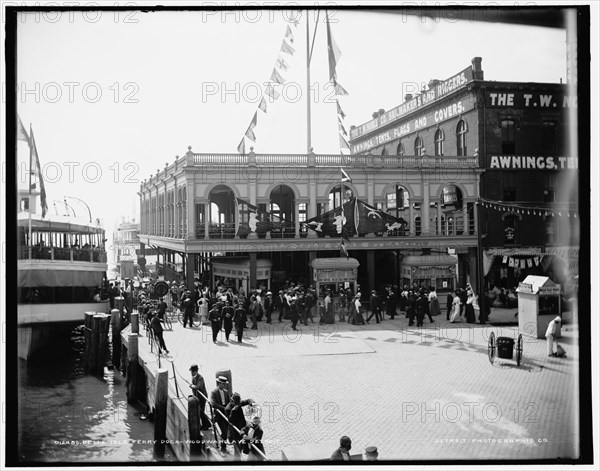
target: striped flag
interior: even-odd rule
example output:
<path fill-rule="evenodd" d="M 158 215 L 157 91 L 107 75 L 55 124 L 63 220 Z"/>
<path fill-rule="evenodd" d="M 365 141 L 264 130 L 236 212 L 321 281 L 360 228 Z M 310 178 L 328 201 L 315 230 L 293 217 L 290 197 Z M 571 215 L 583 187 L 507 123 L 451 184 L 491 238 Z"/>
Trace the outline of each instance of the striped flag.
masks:
<path fill-rule="evenodd" d="M 276 67 L 280 68 L 281 70 L 286 71 L 288 70 L 289 66 L 281 56 L 278 56 L 277 60 L 276 61 Z"/>
<path fill-rule="evenodd" d="M 245 134 L 246 138 L 247 137 L 254 142 L 256 142 L 256 138 L 253 131 L 257 123 L 257 112 L 255 112 L 254 116 Z"/>
<path fill-rule="evenodd" d="M 339 96 L 342 96 L 349 95 L 349 94 L 339 83 L 334 80 L 333 82 L 335 90 L 335 94 Z"/>
<path fill-rule="evenodd" d="M 271 75 L 270 80 L 276 82 L 280 84 L 284 84 L 285 83 L 285 79 L 280 75 L 276 68 L 274 68 Z"/>
<path fill-rule="evenodd" d="M 240 154 L 245 155 L 246 151 L 245 150 L 245 140 L 243 136 L 237 148 L 237 150 Z"/>
<path fill-rule="evenodd" d="M 259 107 L 260 111 L 261 109 L 265 114 L 267 111 L 267 106 L 266 101 L 264 97 L 264 95 L 261 99 L 261 100 L 258 107 Z"/>
<path fill-rule="evenodd" d="M 352 181 L 351 177 L 347 174 L 343 168 L 340 168 L 342 176 L 341 177 L 341 182 L 352 182 Z"/>
<path fill-rule="evenodd" d="M 289 38 L 290 43 L 293 43 L 294 41 L 293 34 L 291 29 L 289 25 L 288 25 L 286 30 L 285 37 L 285 38 Z"/>
<path fill-rule="evenodd" d="M 340 115 L 343 120 L 345 118 L 345 114 L 342 109 L 340 105 L 338 100 L 336 100 L 337 110 L 339 117 Z"/>
<path fill-rule="evenodd" d="M 327 39 L 328 48 L 329 68 L 329 72 L 330 80 L 335 81 L 337 76 L 336 71 L 337 64 L 341 56 L 341 52 L 335 41 L 332 36 L 330 27 L 329 18 L 326 10 L 326 17 Z"/>

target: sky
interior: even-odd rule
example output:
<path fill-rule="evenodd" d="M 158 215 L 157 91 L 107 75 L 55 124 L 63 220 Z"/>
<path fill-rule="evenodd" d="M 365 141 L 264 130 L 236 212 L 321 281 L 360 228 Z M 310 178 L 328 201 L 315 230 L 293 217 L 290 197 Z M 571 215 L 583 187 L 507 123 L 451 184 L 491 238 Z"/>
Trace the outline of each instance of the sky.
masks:
<path fill-rule="evenodd" d="M 306 11 L 258 10 L 238 12 L 184 11 L 158 12 L 62 12 L 28 13 L 19 19 L 17 35 L 17 111 L 26 128 L 33 127 L 46 187 L 50 214 L 55 214 L 53 203 L 67 197 L 78 217 L 87 217 L 87 210 L 77 199 L 84 200 L 109 232 L 120 218 L 139 217 L 139 183 L 187 152 L 188 146 L 199 153 L 234 153 L 255 112 L 279 56 L 288 64 L 281 99 L 267 101 L 267 113 L 257 111 L 256 144 L 246 140 L 247 151 L 252 144 L 256 153 L 305 153 L 307 148 L 306 125 Z M 384 13 L 333 9 L 330 17 L 332 34 L 342 53 L 337 68 L 338 81 L 350 94 L 338 98 L 346 115 L 345 128 L 370 121 L 372 112 L 381 108 L 388 110 L 402 103 L 404 94 L 422 88 L 431 78 L 445 79 L 470 66 L 472 57 L 481 56 L 485 80 L 559 83 L 566 80 L 566 34 L 559 29 L 425 18 Z M 316 153 L 339 153 L 336 106 L 328 82 L 327 44 L 323 10 L 317 20 L 315 10 L 309 14 L 310 31 L 317 30 L 311 65 L 312 145 Z M 281 46 L 288 24 L 292 29 L 294 54 L 281 53 Z M 28 160 L 27 144 L 20 142 L 19 159 Z"/>

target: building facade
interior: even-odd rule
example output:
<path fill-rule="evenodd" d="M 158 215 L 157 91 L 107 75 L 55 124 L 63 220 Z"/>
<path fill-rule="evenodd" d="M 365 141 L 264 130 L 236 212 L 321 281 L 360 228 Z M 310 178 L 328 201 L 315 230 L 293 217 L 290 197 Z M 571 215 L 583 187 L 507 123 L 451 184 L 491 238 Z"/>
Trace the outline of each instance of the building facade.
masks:
<path fill-rule="evenodd" d="M 511 289 L 529 274 L 546 275 L 564 287 L 563 292 L 568 292 L 578 271 L 579 234 L 577 178 L 578 160 L 575 143 L 568 136 L 576 134 L 570 114 L 577 108 L 577 97 L 568 85 L 485 81 L 480 58 L 474 58 L 470 67 L 445 80 L 430 80 L 428 88 L 415 97 L 407 95 L 404 103 L 386 112 L 382 110 L 373 113 L 373 119 L 350 130 L 351 149 L 354 154 L 387 155 L 413 155 L 424 159 L 431 155 L 443 162 L 450 156 L 478 155 L 478 166 L 482 169 L 477 210 L 481 238 L 478 261 L 483 278 L 478 280 L 480 290 L 491 289 L 495 286 Z M 450 219 L 456 220 L 458 204 L 446 208 L 447 193 L 442 193 L 440 201 L 431 200 L 437 207 L 438 220 L 430 219 L 429 224 L 437 224 L 437 232 L 443 234 Z"/>

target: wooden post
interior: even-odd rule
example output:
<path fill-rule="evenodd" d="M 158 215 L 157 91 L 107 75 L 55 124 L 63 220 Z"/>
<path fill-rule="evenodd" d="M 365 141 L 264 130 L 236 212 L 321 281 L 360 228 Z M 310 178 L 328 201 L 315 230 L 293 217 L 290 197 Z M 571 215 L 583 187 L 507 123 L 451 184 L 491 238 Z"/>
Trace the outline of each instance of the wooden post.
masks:
<path fill-rule="evenodd" d="M 204 437 L 201 431 L 200 416 L 200 403 L 199 399 L 192 395 L 188 397 L 188 422 L 190 445 L 190 461 L 194 461 L 200 459 L 204 452 L 204 442 L 203 444 Z"/>
<path fill-rule="evenodd" d="M 138 390 L 137 390 L 139 370 L 138 365 L 138 334 L 128 334 L 128 351 L 126 381 L 128 403 L 132 404 L 136 402 Z"/>
<path fill-rule="evenodd" d="M 113 368 L 120 369 L 121 347 L 121 318 L 119 310 L 113 309 L 111 312 L 111 319 L 112 341 L 112 360 Z"/>
<path fill-rule="evenodd" d="M 89 369 L 91 364 L 90 357 L 91 353 L 92 331 L 93 316 L 95 315 L 95 312 L 85 312 L 84 317 L 84 333 L 85 343 L 84 366 L 85 370 L 89 372 Z"/>
<path fill-rule="evenodd" d="M 131 332 L 135 334 L 139 334 L 139 316 L 138 312 L 132 312 L 130 316 L 131 320 Z"/>
<path fill-rule="evenodd" d="M 92 317 L 91 329 L 90 336 L 90 344 L 88 361 L 87 366 L 87 372 L 90 373 L 95 374 L 98 361 L 98 357 L 99 349 L 98 347 L 100 339 L 100 332 L 101 328 L 100 323 L 100 315 L 95 313 Z"/>
<path fill-rule="evenodd" d="M 166 434 L 167 414 L 168 384 L 168 369 L 164 368 L 159 368 L 156 372 L 156 383 L 154 415 L 154 456 L 159 459 L 164 458 Z"/>
<path fill-rule="evenodd" d="M 110 326 L 110 316 L 106 314 L 96 314 L 94 317 L 95 322 L 97 319 L 97 326 L 98 332 L 93 334 L 97 337 L 97 346 L 98 352 L 96 358 L 95 374 L 99 375 L 103 375 L 108 347 L 108 334 Z"/>

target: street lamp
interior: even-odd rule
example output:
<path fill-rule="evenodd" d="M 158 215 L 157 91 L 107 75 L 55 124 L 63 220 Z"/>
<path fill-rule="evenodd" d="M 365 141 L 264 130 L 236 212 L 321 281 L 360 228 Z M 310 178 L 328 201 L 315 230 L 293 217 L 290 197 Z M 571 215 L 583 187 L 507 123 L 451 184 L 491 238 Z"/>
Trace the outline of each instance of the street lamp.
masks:
<path fill-rule="evenodd" d="M 71 206 L 65 201 L 64 201 L 61 203 L 65 205 L 65 209 L 67 213 L 67 214 L 65 215 L 70 216 L 69 209 L 73 212 L 73 216 L 76 217 L 76 214 L 72 206 Z M 60 205 L 61 202 L 57 200 L 53 200 L 53 205 L 54 203 L 55 210 L 57 213 L 58 215 L 58 210 L 56 209 L 56 205 L 57 201 Z"/>

